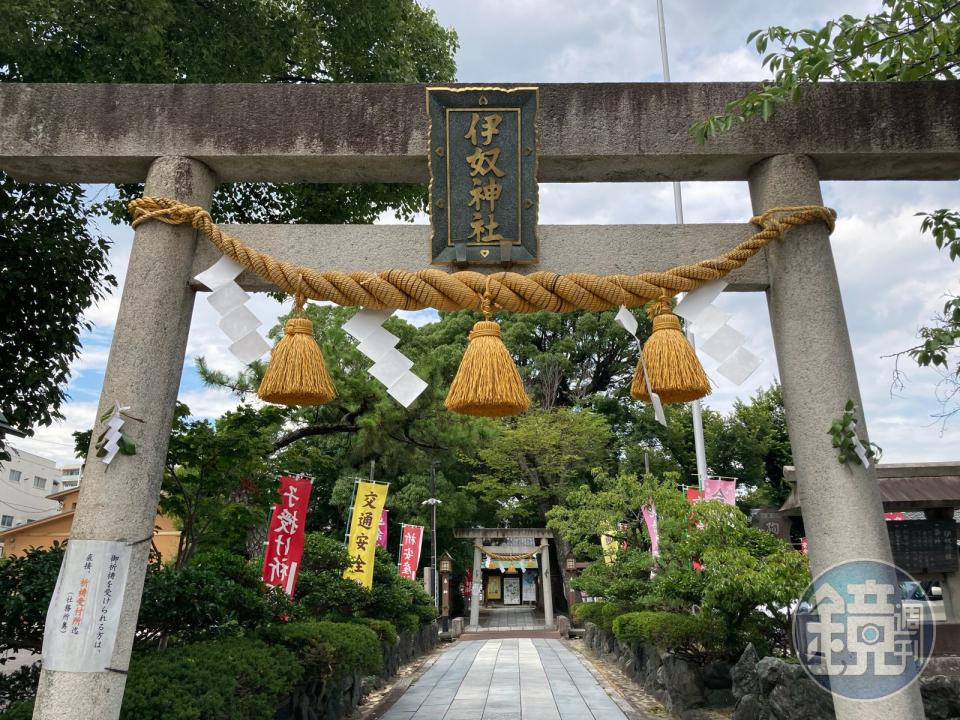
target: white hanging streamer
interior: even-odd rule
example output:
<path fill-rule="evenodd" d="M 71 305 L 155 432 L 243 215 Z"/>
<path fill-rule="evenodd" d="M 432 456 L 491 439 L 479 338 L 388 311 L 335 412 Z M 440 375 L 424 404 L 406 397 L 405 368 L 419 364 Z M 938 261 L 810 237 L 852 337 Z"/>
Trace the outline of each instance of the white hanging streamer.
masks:
<path fill-rule="evenodd" d="M 638 322 L 636 318 L 625 305 L 621 305 L 616 317 L 616 319 L 633 338 L 637 343 L 641 367 L 643 374 L 647 392 L 654 410 L 656 420 L 665 427 L 667 423 L 661 400 L 658 394 L 653 392 L 650 383 L 641 344 L 637 336 Z"/>
<path fill-rule="evenodd" d="M 109 465 L 119 451 L 119 444 L 122 437 L 121 429 L 125 421 L 121 413 L 129 409 L 129 406 L 120 406 L 115 402 L 114 408 L 110 417 L 107 423 L 107 429 L 105 432 L 105 441 L 102 447 L 106 454 L 102 459 L 103 463 Z"/>
<path fill-rule="evenodd" d="M 208 297 L 208 302 L 221 317 L 217 325 L 232 342 L 228 349 L 238 360 L 247 365 L 257 360 L 270 350 L 270 346 L 260 334 L 258 330 L 262 322 L 245 306 L 250 297 L 235 281 L 245 268 L 226 256 L 222 256 L 215 264 L 195 277 L 195 281 L 201 283 L 212 291 Z"/>
<path fill-rule="evenodd" d="M 699 349 L 718 363 L 717 372 L 735 385 L 740 385 L 748 379 L 762 363 L 761 358 L 743 347 L 747 339 L 741 332 L 729 324 L 730 315 L 719 310 L 712 303 L 728 285 L 726 281 L 719 279 L 708 283 L 686 294 L 674 309 L 674 313 L 691 323 L 694 332 L 699 340 Z"/>
<path fill-rule="evenodd" d="M 869 469 L 870 465 L 869 457 L 863 444 L 856 432 L 857 420 L 852 420 L 846 424 L 846 430 L 850 431 L 854 450 L 864 467 Z"/>
<path fill-rule="evenodd" d="M 387 388 L 387 392 L 404 407 L 408 407 L 427 387 L 427 383 L 410 371 L 414 363 L 395 348 L 400 339 L 382 327 L 383 322 L 393 314 L 390 312 L 362 308 L 342 326 L 344 330 L 359 341 L 357 349 L 375 362 L 369 370 L 370 374 Z"/>

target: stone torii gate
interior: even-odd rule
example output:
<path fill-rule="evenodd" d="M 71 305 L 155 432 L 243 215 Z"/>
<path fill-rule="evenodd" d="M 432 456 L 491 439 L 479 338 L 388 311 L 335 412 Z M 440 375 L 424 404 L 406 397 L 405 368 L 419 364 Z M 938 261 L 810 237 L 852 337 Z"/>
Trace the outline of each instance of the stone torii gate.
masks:
<path fill-rule="evenodd" d="M 498 539 L 529 539 L 533 541 L 533 546 L 538 547 L 537 556 L 541 575 L 544 615 L 544 626 L 551 628 L 555 625 L 554 617 L 549 540 L 554 537 L 553 532 L 545 528 L 455 528 L 454 533 L 455 538 L 468 539 L 474 542 L 472 572 L 473 582 L 468 629 L 479 627 L 480 607 L 480 598 L 479 585 L 482 580 L 482 556 L 488 548 L 484 541 Z M 490 551 L 503 550 L 502 546 L 489 546 Z"/>
<path fill-rule="evenodd" d="M 117 85 L 0 84 L 0 169 L 26 182 L 146 183 L 145 192 L 208 208 L 216 183 L 240 181 L 299 182 L 427 182 L 427 126 L 423 85 Z M 687 127 L 755 88 L 752 84 L 581 84 L 540 86 L 540 182 L 747 180 L 756 213 L 775 206 L 821 204 L 820 180 L 887 179 L 956 179 L 960 172 L 960 84 L 951 82 L 897 84 L 832 84 L 809 91 L 801 104 L 781 110 L 770 122 L 743 125 L 702 147 L 689 138 Z M 218 255 L 189 228 L 146 222 L 136 232 L 97 416 L 118 402 L 146 421 L 127 428 L 138 454 L 118 458 L 108 473 L 90 450 L 71 538 L 131 542 L 133 551 L 110 672 L 87 673 L 42 670 L 34 717 L 45 720 L 118 718 L 141 596 L 149 546 L 135 543 L 151 534 L 195 294 L 192 278 Z M 806 511 L 812 572 L 851 559 L 891 560 L 874 469 L 839 465 L 826 430 L 849 398 L 862 405 L 829 238 L 822 224 L 795 228 L 786 242 L 775 243 L 728 277 L 732 291 L 764 291 L 767 297 L 802 503 Z M 664 269 L 717 254 L 753 232 L 748 223 L 674 226 L 541 226 L 541 263 L 517 271 L 625 273 Z M 413 226 L 260 226 L 225 227 L 248 244 L 290 262 L 341 270 L 418 269 L 429 262 L 429 228 Z M 908 720 L 924 717 L 917 685 L 877 704 L 835 699 L 838 718 Z M 246 290 L 266 290 L 265 283 L 245 272 L 238 280 Z"/>

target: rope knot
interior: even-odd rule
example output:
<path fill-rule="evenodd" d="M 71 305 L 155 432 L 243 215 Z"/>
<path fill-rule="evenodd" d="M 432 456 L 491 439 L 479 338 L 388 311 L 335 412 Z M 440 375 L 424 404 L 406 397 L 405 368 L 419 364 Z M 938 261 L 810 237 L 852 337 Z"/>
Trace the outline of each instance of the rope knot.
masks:
<path fill-rule="evenodd" d="M 301 317 L 289 318 L 284 326 L 284 335 L 296 335 L 298 334 L 313 335 L 313 323 L 307 318 Z"/>
<path fill-rule="evenodd" d="M 501 333 L 499 324 L 493 321 L 478 321 L 469 334 L 468 341 L 478 337 L 500 337 Z"/>

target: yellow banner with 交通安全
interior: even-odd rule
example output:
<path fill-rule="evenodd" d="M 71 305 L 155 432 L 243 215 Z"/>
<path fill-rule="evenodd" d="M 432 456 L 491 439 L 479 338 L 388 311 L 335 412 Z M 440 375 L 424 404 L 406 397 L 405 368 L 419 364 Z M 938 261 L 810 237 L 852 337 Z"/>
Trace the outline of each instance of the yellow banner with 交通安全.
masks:
<path fill-rule="evenodd" d="M 374 561 L 379 522 L 384 507 L 389 485 L 361 481 L 357 483 L 356 495 L 349 532 L 347 547 L 350 563 L 344 573 L 344 578 L 351 579 L 368 589 L 372 588 Z"/>
<path fill-rule="evenodd" d="M 612 530 L 605 533 L 601 533 L 600 538 L 604 559 L 607 564 L 612 564 L 616 559 L 618 552 L 618 545 L 616 540 L 610 533 Z"/>

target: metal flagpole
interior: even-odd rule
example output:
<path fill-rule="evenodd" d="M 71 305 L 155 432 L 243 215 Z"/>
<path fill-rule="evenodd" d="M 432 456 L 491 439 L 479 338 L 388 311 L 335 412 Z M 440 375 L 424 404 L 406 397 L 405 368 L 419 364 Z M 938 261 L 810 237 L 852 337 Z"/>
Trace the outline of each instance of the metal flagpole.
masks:
<path fill-rule="evenodd" d="M 698 482 L 699 488 L 702 493 L 707 473 L 701 403 L 699 399 L 691 403 Z M 662 0 L 656 0 L 663 78 L 664 82 L 670 82 L 670 77 L 664 12 Z M 684 224 L 681 186 L 679 182 L 672 182 L 673 189 L 676 223 L 680 226 Z M 688 328 L 686 334 L 692 346 L 695 340 Z"/>
<path fill-rule="evenodd" d="M 431 497 L 422 503 L 422 505 L 431 505 L 432 515 L 431 556 L 431 567 L 430 571 L 431 585 L 435 606 L 439 609 L 439 596 L 437 584 L 437 545 L 436 514 L 437 506 L 443 502 L 436 498 L 435 475 L 437 460 L 431 462 L 430 471 L 430 491 Z"/>

